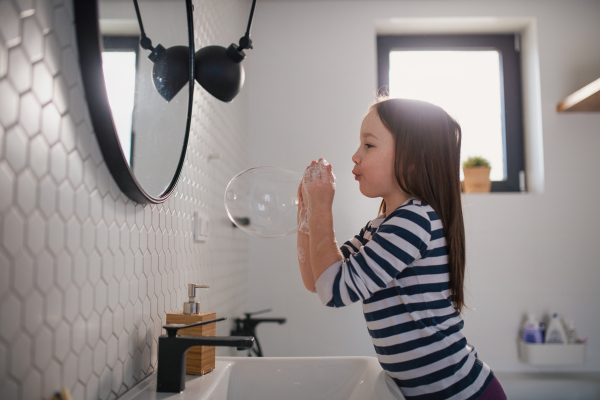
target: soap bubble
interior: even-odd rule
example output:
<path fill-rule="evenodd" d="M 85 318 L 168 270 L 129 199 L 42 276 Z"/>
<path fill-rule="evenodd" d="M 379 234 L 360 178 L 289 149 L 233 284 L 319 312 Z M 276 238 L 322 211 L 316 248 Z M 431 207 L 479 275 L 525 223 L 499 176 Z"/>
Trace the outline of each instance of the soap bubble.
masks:
<path fill-rule="evenodd" d="M 262 166 L 245 170 L 231 179 L 225 191 L 224 201 L 228 216 L 234 224 L 247 233 L 266 238 L 282 237 L 297 232 L 298 228 L 297 218 L 298 204 L 297 191 L 304 174 L 272 166 Z"/>

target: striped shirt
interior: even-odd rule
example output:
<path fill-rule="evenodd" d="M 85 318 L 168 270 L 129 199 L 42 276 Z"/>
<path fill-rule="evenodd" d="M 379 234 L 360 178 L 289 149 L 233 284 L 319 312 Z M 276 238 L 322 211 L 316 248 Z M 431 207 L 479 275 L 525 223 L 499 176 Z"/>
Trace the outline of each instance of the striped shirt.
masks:
<path fill-rule="evenodd" d="M 477 399 L 485 390 L 494 377 L 489 367 L 478 358 L 476 350 L 466 340 L 461 330 L 464 324 L 462 317 L 453 307 L 449 285 L 449 269 L 446 242 L 440 218 L 430 205 L 411 198 L 387 216 L 383 215 L 369 222 L 360 233 L 341 247 L 344 259 L 333 264 L 316 281 L 316 290 L 323 304 L 332 307 L 342 307 L 362 300 L 365 320 L 380 364 L 395 382 L 408 400 Z"/>

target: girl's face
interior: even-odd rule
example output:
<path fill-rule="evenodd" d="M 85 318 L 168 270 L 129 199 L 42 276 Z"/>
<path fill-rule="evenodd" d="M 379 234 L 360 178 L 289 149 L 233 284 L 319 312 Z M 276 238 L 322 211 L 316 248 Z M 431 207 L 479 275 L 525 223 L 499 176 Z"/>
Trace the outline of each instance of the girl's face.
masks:
<path fill-rule="evenodd" d="M 394 141 L 392 135 L 385 126 L 381 120 L 376 110 L 374 109 L 366 115 L 362 123 L 359 136 L 360 142 L 359 148 L 352 157 L 355 166 L 352 172 L 355 174 L 355 179 L 359 181 L 359 186 L 361 193 L 367 197 L 372 198 L 381 197 L 385 198 L 401 190 L 396 180 L 394 169 L 395 147 Z"/>

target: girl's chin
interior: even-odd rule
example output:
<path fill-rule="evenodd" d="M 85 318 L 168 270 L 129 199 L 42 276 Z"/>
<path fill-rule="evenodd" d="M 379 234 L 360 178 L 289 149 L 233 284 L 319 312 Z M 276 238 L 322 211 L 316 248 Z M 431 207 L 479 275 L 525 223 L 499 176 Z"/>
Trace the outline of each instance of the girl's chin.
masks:
<path fill-rule="evenodd" d="M 381 197 L 380 195 L 374 193 L 363 187 L 363 185 L 360 185 L 359 188 L 360 192 L 366 197 L 370 198 L 374 198 Z"/>

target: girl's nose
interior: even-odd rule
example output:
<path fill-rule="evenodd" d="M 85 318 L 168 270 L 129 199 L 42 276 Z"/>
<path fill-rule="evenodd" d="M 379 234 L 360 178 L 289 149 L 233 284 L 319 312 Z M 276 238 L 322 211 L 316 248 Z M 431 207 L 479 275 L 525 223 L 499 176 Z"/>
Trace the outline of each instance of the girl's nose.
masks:
<path fill-rule="evenodd" d="M 352 157 L 352 161 L 356 164 L 360 163 L 359 162 L 359 159 L 357 155 L 357 153 L 353 153 L 355 154 Z"/>

